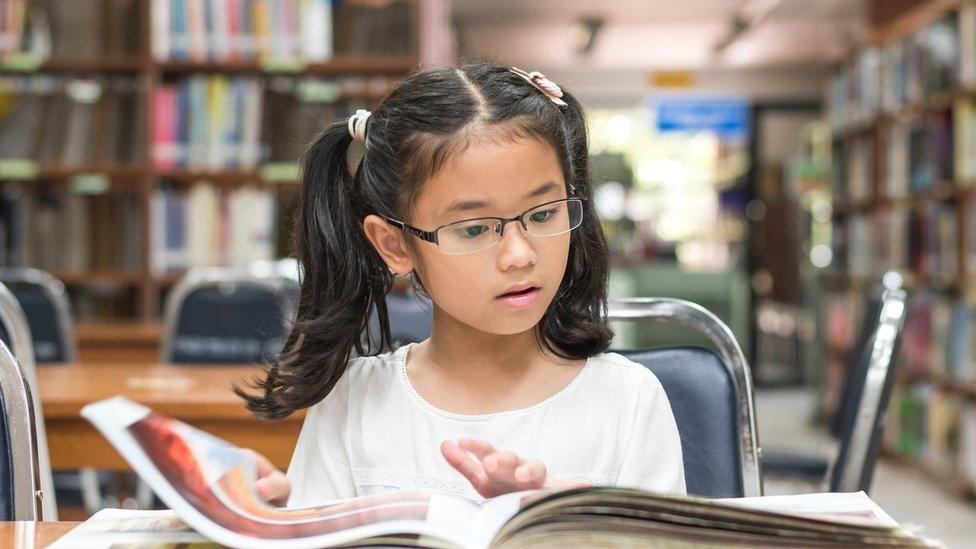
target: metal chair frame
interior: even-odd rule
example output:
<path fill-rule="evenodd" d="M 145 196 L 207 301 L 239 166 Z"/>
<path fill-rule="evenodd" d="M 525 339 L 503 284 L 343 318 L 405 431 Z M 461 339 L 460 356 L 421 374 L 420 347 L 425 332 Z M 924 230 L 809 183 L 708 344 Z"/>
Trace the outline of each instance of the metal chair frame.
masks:
<path fill-rule="evenodd" d="M 866 489 L 863 485 L 869 454 L 877 450 L 879 432 L 884 415 L 886 387 L 891 381 L 894 351 L 907 315 L 907 293 L 901 289 L 888 287 L 882 294 L 879 324 L 871 336 L 870 347 L 871 351 L 863 388 L 848 442 L 848 452 L 839 472 L 830 471 L 832 491 L 851 492 Z"/>
<path fill-rule="evenodd" d="M 678 324 L 694 330 L 707 337 L 716 347 L 719 357 L 732 379 L 737 397 L 736 411 L 739 428 L 738 438 L 739 446 L 740 477 L 744 497 L 761 496 L 763 491 L 760 459 L 761 455 L 755 418 L 755 407 L 750 367 L 730 328 L 711 312 L 699 305 L 684 300 L 669 298 L 629 298 L 610 300 L 607 318 L 611 321 L 628 320 Z"/>
<path fill-rule="evenodd" d="M 34 399 L 31 395 L 39 395 L 33 349 L 29 327 L 22 308 L 16 298 L 4 284 L 0 283 L 0 319 L 7 331 L 11 341 L 11 348 L 7 349 L 5 345 L 0 346 L 0 360 L 4 373 L 0 380 L 3 384 L 5 413 L 12 424 L 8 429 L 17 436 L 12 442 L 15 453 L 14 470 L 17 515 L 19 520 L 57 520 L 57 510 L 42 408 L 39 397 Z M 31 459 L 23 459 L 28 454 Z"/>

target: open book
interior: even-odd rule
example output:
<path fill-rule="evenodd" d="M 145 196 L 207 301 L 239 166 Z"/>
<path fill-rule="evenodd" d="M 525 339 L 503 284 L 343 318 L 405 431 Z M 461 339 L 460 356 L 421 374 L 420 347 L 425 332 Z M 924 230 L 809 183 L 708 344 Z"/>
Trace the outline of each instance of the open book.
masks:
<path fill-rule="evenodd" d="M 597 487 L 561 491 L 537 490 L 508 494 L 481 502 L 439 493 L 398 491 L 300 508 L 277 508 L 260 501 L 253 487 L 257 470 L 250 453 L 178 421 L 157 414 L 120 396 L 87 405 L 81 415 L 92 421 L 172 511 L 102 511 L 63 538 L 54 547 L 111 547 L 136 542 L 143 546 L 168 542 L 189 546 L 209 540 L 233 547 L 305 548 L 341 545 L 381 545 L 472 548 L 565 545 L 648 544 L 661 547 L 737 545 L 791 547 L 874 545 L 888 547 L 930 547 L 933 543 L 901 528 L 862 493 L 770 498 L 747 498 L 721 501 L 654 494 L 632 489 Z"/>

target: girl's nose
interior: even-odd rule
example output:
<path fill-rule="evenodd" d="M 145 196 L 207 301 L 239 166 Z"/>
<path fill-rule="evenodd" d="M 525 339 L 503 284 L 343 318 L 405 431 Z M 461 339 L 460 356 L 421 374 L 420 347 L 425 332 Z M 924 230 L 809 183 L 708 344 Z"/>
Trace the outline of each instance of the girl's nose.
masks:
<path fill-rule="evenodd" d="M 498 245 L 500 249 L 498 259 L 500 270 L 506 270 L 513 268 L 522 268 L 535 264 L 537 257 L 528 237 L 520 223 L 516 222 L 506 224 L 501 235 L 501 241 Z"/>

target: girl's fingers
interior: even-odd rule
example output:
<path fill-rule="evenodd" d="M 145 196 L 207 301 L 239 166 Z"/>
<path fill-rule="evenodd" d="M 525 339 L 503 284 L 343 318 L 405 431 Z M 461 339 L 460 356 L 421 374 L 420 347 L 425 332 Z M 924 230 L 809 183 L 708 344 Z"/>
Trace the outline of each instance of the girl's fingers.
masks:
<path fill-rule="evenodd" d="M 259 496 L 264 501 L 277 505 L 284 505 L 290 494 L 290 484 L 286 477 L 278 471 L 275 471 L 270 474 L 256 481 L 255 486 Z"/>
<path fill-rule="evenodd" d="M 471 483 L 474 488 L 480 492 L 487 482 L 488 477 L 481 462 L 471 456 L 457 444 L 451 441 L 444 441 L 441 446 L 442 454 L 448 462 L 451 465 L 463 475 Z"/>
<path fill-rule="evenodd" d="M 545 484 L 547 477 L 547 471 L 546 467 L 542 462 L 535 460 L 523 460 L 516 468 L 514 474 L 515 480 L 523 484 L 529 485 L 532 487 L 541 487 Z"/>
<path fill-rule="evenodd" d="M 478 459 L 482 460 L 487 456 L 495 452 L 496 451 L 490 443 L 486 441 L 477 439 L 462 438 L 458 441 L 461 448 L 462 448 L 478 457 Z"/>
<path fill-rule="evenodd" d="M 510 478 L 513 478 L 515 466 L 519 465 L 520 460 L 517 455 L 509 451 L 499 451 L 486 456 L 483 460 L 485 471 L 494 476 L 506 475 Z"/>

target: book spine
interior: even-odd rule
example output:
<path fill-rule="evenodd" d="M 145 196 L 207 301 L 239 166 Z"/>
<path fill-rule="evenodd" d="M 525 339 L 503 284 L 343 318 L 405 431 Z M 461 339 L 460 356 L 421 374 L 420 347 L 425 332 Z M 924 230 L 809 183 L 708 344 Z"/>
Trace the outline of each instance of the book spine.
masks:
<path fill-rule="evenodd" d="M 244 52 L 243 45 L 241 0 L 225 0 L 225 5 L 227 32 L 227 44 L 226 55 L 228 60 L 233 61 L 240 60 L 243 56 Z"/>
<path fill-rule="evenodd" d="M 189 51 L 189 58 L 194 61 L 205 61 L 207 57 L 207 30 L 205 24 L 205 13 L 206 9 L 204 0 L 186 0 L 187 14 L 188 41 Z"/>

